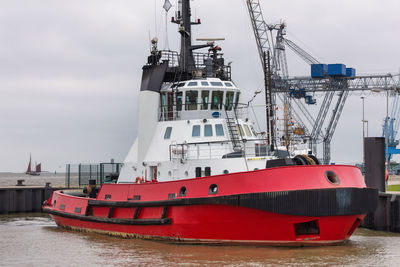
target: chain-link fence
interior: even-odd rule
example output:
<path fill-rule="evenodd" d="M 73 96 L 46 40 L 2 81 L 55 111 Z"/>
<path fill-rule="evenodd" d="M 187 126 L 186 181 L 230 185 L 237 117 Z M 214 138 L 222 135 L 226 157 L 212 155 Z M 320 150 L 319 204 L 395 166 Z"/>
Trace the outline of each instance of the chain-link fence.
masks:
<path fill-rule="evenodd" d="M 67 188 L 74 187 L 79 187 L 84 186 L 89 184 L 89 180 L 95 179 L 98 185 L 105 183 L 114 183 L 118 177 L 120 170 L 122 166 L 122 163 L 102 163 L 98 164 L 66 164 L 66 180 L 65 184 Z"/>

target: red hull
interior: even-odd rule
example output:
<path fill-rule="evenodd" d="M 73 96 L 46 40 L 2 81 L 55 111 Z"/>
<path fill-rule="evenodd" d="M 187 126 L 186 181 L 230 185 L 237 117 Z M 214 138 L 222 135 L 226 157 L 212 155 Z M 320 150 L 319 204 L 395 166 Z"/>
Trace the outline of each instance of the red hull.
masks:
<path fill-rule="evenodd" d="M 365 200 L 354 198 L 356 190 L 365 190 L 365 184 L 358 168 L 346 166 L 309 166 L 307 167 L 287 167 L 179 181 L 141 184 L 103 185 L 96 200 L 68 195 L 56 191 L 43 209 L 51 214 L 57 224 L 64 227 L 134 237 L 196 243 L 225 243 L 287 245 L 320 245 L 341 243 L 348 239 L 371 207 L 366 207 L 365 212 L 356 214 L 359 209 L 352 208 L 348 199 L 328 214 L 318 210 L 324 205 L 315 209 L 310 206 L 317 206 L 308 200 L 299 200 L 298 205 L 310 207 L 296 207 L 296 203 L 286 203 L 276 202 L 280 208 L 267 206 L 269 202 L 280 197 L 282 201 L 293 192 L 297 192 L 296 199 L 303 195 L 307 198 L 314 194 L 323 201 L 332 189 L 342 191 L 332 191 L 334 196 L 339 196 L 335 201 L 348 197 L 342 193 L 350 189 L 351 201 L 358 202 Z M 340 176 L 340 185 L 329 184 L 324 174 L 329 168 Z M 218 185 L 218 193 L 209 195 L 209 188 L 212 183 Z M 179 191 L 184 185 L 186 189 L 186 196 L 179 196 Z M 330 216 L 302 216 L 297 213 L 318 214 Z M 299 230 L 298 225 L 311 222 L 311 230 L 309 224 Z M 286 192 L 273 195 L 264 192 Z M 346 211 L 343 203 L 350 207 Z M 241 201 L 232 198 L 238 196 Z M 260 200 L 261 195 L 267 198 Z M 326 207 L 331 208 L 329 202 Z"/>

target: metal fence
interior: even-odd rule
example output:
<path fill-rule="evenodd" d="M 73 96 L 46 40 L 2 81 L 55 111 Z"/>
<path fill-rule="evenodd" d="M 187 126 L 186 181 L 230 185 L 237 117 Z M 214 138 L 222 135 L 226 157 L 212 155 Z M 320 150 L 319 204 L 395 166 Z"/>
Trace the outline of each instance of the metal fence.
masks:
<path fill-rule="evenodd" d="M 66 164 L 66 179 L 65 184 L 67 188 L 76 187 L 81 187 L 89 184 L 89 180 L 94 179 L 98 185 L 105 183 L 110 183 L 115 182 L 114 178 L 118 177 L 120 171 L 123 163 L 101 163 L 97 164 Z"/>

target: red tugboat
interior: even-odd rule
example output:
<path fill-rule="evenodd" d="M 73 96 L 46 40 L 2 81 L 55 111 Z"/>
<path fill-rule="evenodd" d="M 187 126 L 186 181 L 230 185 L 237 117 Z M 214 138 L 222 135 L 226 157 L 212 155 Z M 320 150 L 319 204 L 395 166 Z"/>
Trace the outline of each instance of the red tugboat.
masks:
<path fill-rule="evenodd" d="M 57 191 L 44 203 L 43 210 L 51 215 L 59 226 L 71 229 L 120 235 L 129 237 L 192 243 L 262 244 L 291 246 L 339 244 L 348 239 L 368 212 L 373 211 L 377 204 L 378 190 L 367 188 L 359 169 L 353 166 L 335 165 L 320 165 L 318 160 L 307 151 L 281 149 L 273 145 L 273 135 L 271 129 L 266 136 L 258 134 L 247 114 L 246 107 L 240 104 L 240 90 L 231 79 L 230 66 L 225 64 L 219 47 L 211 41 L 203 45 L 191 45 L 191 26 L 201 22 L 192 22 L 190 18 L 190 0 L 181 0 L 177 17 L 171 21 L 178 24 L 181 37 L 181 53 L 157 50 L 157 39 L 152 40 L 153 47 L 147 63 L 144 67 L 140 92 L 138 136 L 127 157 L 116 184 L 102 184 L 98 192 L 95 184 L 89 185 L 84 193 L 68 191 Z M 202 48 L 209 48 L 206 53 L 193 52 Z"/>

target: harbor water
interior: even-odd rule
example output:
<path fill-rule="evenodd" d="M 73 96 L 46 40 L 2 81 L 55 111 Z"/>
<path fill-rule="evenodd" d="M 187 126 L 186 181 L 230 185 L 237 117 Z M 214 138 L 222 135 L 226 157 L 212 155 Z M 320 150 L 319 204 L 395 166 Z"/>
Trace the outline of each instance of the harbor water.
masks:
<path fill-rule="evenodd" d="M 27 175 L 23 173 L 0 173 L 0 186 L 15 186 L 18 180 L 24 180 L 23 184 L 29 186 L 43 186 L 47 183 L 51 183 L 50 186 L 55 187 L 64 187 L 66 183 L 65 182 L 66 178 L 65 177 L 65 173 L 56 173 L 58 174 L 47 172 L 43 172 L 38 176 L 33 176 Z"/>
<path fill-rule="evenodd" d="M 134 239 L 126 239 L 93 233 L 74 232 L 57 227 L 53 221 L 45 214 L 22 214 L 18 215 L 0 215 L 0 266 L 222 266 L 321 266 L 400 266 L 400 235 L 362 229 L 358 229 L 349 242 L 341 246 L 290 248 L 231 246 L 181 245 Z"/>
<path fill-rule="evenodd" d="M 346 244 L 338 246 L 291 248 L 240 246 L 179 245 L 162 242 L 123 238 L 93 233 L 74 232 L 60 228 L 45 214 L 31 214 L 0 215 L 0 266 L 222 266 L 343 266 L 400 266 L 400 234 L 358 229 Z M 0 174 L 0 186 L 14 185 L 18 179 L 25 179 L 25 185 L 41 185 L 47 182 L 58 185 L 64 182 L 64 174 L 49 174 L 31 177 L 20 174 Z"/>

